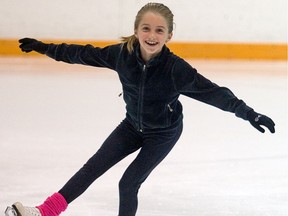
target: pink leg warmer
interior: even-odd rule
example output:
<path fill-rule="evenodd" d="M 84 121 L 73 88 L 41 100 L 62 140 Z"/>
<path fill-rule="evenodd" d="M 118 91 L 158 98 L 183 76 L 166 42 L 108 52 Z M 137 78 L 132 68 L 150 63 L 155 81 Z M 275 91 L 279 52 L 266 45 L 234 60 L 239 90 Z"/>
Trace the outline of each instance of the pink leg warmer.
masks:
<path fill-rule="evenodd" d="M 48 197 L 42 205 L 38 206 L 36 206 L 40 211 L 42 216 L 56 216 L 60 215 L 61 212 L 65 211 L 68 205 L 64 197 L 59 193 L 55 193 L 50 197 Z"/>

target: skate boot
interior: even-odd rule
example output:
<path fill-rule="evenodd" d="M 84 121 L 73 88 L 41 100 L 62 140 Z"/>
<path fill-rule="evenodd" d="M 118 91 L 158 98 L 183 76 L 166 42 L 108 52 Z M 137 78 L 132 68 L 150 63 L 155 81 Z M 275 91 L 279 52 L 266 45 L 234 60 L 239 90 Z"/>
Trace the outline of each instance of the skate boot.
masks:
<path fill-rule="evenodd" d="M 40 210 L 38 208 L 34 207 L 27 207 L 22 205 L 21 203 L 17 202 L 12 205 L 12 209 L 11 207 L 7 207 L 6 211 L 5 212 L 5 216 L 41 216 Z"/>
<path fill-rule="evenodd" d="M 17 216 L 17 213 L 15 209 L 9 206 L 8 206 L 5 211 L 5 216 Z"/>

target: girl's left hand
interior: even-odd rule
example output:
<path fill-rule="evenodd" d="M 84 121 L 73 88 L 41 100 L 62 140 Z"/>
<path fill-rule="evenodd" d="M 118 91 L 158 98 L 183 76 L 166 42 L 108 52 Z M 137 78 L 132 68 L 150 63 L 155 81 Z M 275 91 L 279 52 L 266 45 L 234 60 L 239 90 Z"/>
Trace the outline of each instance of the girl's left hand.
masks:
<path fill-rule="evenodd" d="M 254 127 L 258 130 L 263 133 L 265 132 L 265 129 L 260 125 L 267 127 L 270 131 L 271 133 L 275 133 L 275 124 L 272 119 L 264 115 L 257 113 L 253 110 L 252 110 L 247 113 L 247 118 L 248 120 L 251 124 Z"/>

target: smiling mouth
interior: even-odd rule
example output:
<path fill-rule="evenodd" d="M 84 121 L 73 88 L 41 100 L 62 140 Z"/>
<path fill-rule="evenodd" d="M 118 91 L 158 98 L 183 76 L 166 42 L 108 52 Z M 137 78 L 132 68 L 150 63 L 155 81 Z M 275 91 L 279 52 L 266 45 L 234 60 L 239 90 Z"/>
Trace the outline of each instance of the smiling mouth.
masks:
<path fill-rule="evenodd" d="M 151 46 L 154 46 L 158 44 L 157 42 L 151 41 L 145 41 L 145 43 Z"/>

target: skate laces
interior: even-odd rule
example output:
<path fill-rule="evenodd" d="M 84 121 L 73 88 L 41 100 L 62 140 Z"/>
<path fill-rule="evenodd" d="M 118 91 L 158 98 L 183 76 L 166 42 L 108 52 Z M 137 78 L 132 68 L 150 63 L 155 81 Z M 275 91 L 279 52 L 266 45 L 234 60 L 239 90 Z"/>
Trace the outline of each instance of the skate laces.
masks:
<path fill-rule="evenodd" d="M 25 206 L 24 208 L 25 212 L 25 216 L 27 215 L 28 216 L 28 215 L 31 216 L 41 216 L 41 214 L 38 208 L 34 207 L 27 207 Z"/>

